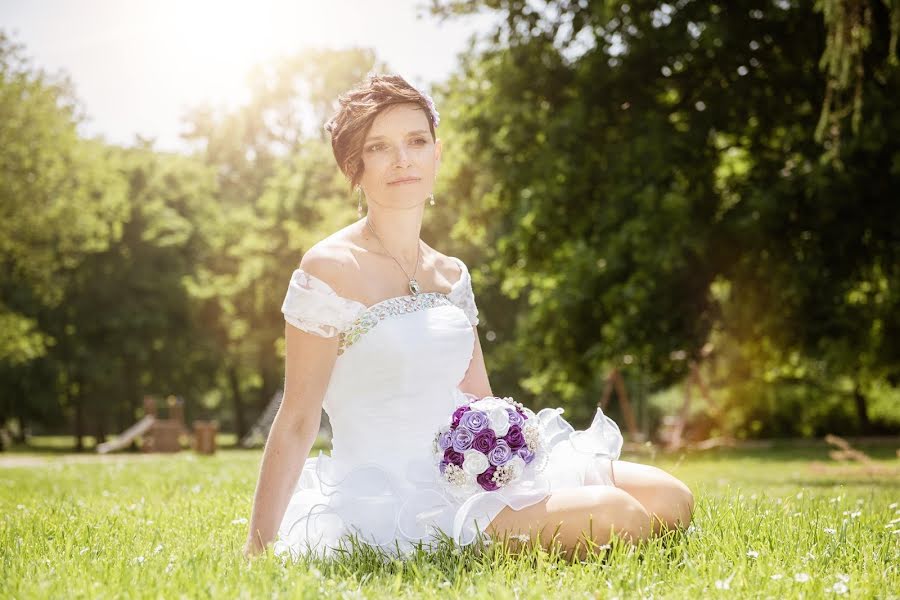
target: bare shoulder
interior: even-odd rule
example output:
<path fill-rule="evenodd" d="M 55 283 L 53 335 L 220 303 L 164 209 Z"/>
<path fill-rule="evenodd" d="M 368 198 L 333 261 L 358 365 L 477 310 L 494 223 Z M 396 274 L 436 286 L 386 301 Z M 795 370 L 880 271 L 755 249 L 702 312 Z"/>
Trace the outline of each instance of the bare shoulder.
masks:
<path fill-rule="evenodd" d="M 442 275 L 446 281 L 447 285 L 452 285 L 463 276 L 462 268 L 454 257 L 449 256 L 436 250 L 425 244 L 426 249 L 432 255 L 432 262 L 436 271 Z"/>
<path fill-rule="evenodd" d="M 347 244 L 339 237 L 333 235 L 316 243 L 305 252 L 300 261 L 299 268 L 326 283 L 340 295 L 347 290 L 348 286 L 358 272 L 358 267 Z"/>

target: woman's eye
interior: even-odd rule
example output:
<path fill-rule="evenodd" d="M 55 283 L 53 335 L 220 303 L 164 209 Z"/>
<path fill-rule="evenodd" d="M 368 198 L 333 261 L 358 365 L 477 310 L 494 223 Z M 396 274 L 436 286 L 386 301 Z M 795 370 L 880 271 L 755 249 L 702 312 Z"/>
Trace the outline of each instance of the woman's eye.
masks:
<path fill-rule="evenodd" d="M 423 145 L 427 142 L 422 138 L 415 138 L 417 139 L 413 140 L 413 143 L 417 145 Z"/>
<path fill-rule="evenodd" d="M 380 144 L 376 144 L 370 145 L 367 149 L 367 151 L 372 152 L 377 151 L 381 149 L 383 145 L 383 144 L 378 143 Z"/>

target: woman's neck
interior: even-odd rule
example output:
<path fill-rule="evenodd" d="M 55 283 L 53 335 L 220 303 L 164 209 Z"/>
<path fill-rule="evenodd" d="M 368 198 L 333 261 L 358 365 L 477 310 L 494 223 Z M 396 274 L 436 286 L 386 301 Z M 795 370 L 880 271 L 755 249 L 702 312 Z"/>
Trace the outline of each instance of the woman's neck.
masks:
<path fill-rule="evenodd" d="M 421 227 L 424 209 L 424 203 L 418 206 L 401 209 L 370 206 L 367 215 L 362 219 L 363 233 L 364 239 L 370 240 L 372 246 L 400 261 L 404 268 L 414 268 L 419 259 L 419 251 Z M 369 225 L 378 236 L 373 235 Z M 368 218 L 369 224 L 365 225 Z"/>

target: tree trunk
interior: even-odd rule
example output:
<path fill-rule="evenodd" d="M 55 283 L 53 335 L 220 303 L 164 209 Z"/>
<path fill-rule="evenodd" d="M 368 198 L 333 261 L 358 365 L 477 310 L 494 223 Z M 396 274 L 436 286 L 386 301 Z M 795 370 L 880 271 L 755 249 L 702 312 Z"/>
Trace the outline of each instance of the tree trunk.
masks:
<path fill-rule="evenodd" d="M 238 441 L 242 439 L 246 433 L 246 429 L 240 385 L 237 369 L 232 366 L 228 368 L 228 374 L 229 380 L 232 390 L 234 406 L 234 422 Z"/>
<path fill-rule="evenodd" d="M 84 449 L 83 441 L 84 431 L 84 406 L 83 397 L 80 388 L 74 397 L 75 405 L 75 411 L 74 434 L 76 439 L 75 450 L 77 452 L 82 452 Z"/>
<path fill-rule="evenodd" d="M 24 414 L 24 406 L 20 407 L 21 412 L 17 418 L 19 427 L 17 432 L 13 438 L 15 443 L 23 444 L 27 443 L 26 429 L 28 425 L 28 421 Z"/>
<path fill-rule="evenodd" d="M 106 441 L 107 434 L 106 429 L 106 414 L 100 409 L 95 416 L 95 424 L 96 428 L 95 433 L 96 442 L 95 445 L 98 446 Z M 97 403 L 99 406 L 101 403 Z"/>
<path fill-rule="evenodd" d="M 861 387 L 858 382 L 854 390 L 854 401 L 859 423 L 861 434 L 867 434 L 871 433 L 871 425 L 868 414 L 867 407 L 867 400 L 862 391 Z"/>

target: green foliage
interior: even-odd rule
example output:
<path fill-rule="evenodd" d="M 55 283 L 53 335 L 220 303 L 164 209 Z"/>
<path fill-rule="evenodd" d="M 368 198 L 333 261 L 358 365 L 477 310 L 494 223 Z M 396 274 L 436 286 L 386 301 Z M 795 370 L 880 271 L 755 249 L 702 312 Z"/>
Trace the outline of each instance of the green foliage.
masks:
<path fill-rule="evenodd" d="M 898 112 L 892 100 L 900 90 L 900 69 L 881 65 L 889 38 L 887 20 L 871 22 L 872 76 L 865 78 L 866 113 L 856 136 L 842 143 L 841 164 L 833 164 L 815 137 L 817 105 L 826 81 L 817 64 L 825 39 L 811 3 L 760 7 L 755 2 L 671 4 L 599 2 L 542 2 L 543 10 L 518 2 L 434 2 L 436 12 L 447 15 L 488 7 L 505 16 L 491 46 L 468 52 L 460 72 L 444 86 L 444 103 L 452 107 L 447 120 L 470 167 L 458 166 L 445 186 L 466 208 L 461 231 L 478 231 L 488 260 L 483 277 L 494 289 L 478 289 L 486 325 L 503 331 L 502 340 L 486 350 L 490 364 L 516 365 L 520 387 L 538 405 L 563 403 L 582 415 L 597 401 L 598 381 L 612 367 L 631 363 L 662 390 L 679 380 L 711 341 L 724 370 L 749 373 L 758 392 L 736 394 L 722 408 L 718 425 L 734 432 L 747 430 L 740 407 L 750 402 L 764 421 L 792 415 L 790 402 L 764 403 L 758 387 L 773 383 L 764 376 L 794 352 L 816 367 L 798 381 L 812 392 L 838 377 L 851 378 L 855 391 L 838 404 L 827 394 L 808 393 L 803 402 L 835 407 L 827 421 L 840 425 L 849 405 L 862 430 L 871 430 L 865 394 L 877 381 L 898 382 L 900 246 L 896 231 L 900 216 L 893 190 L 900 189 Z M 810 424 L 797 422 L 795 434 Z"/>

